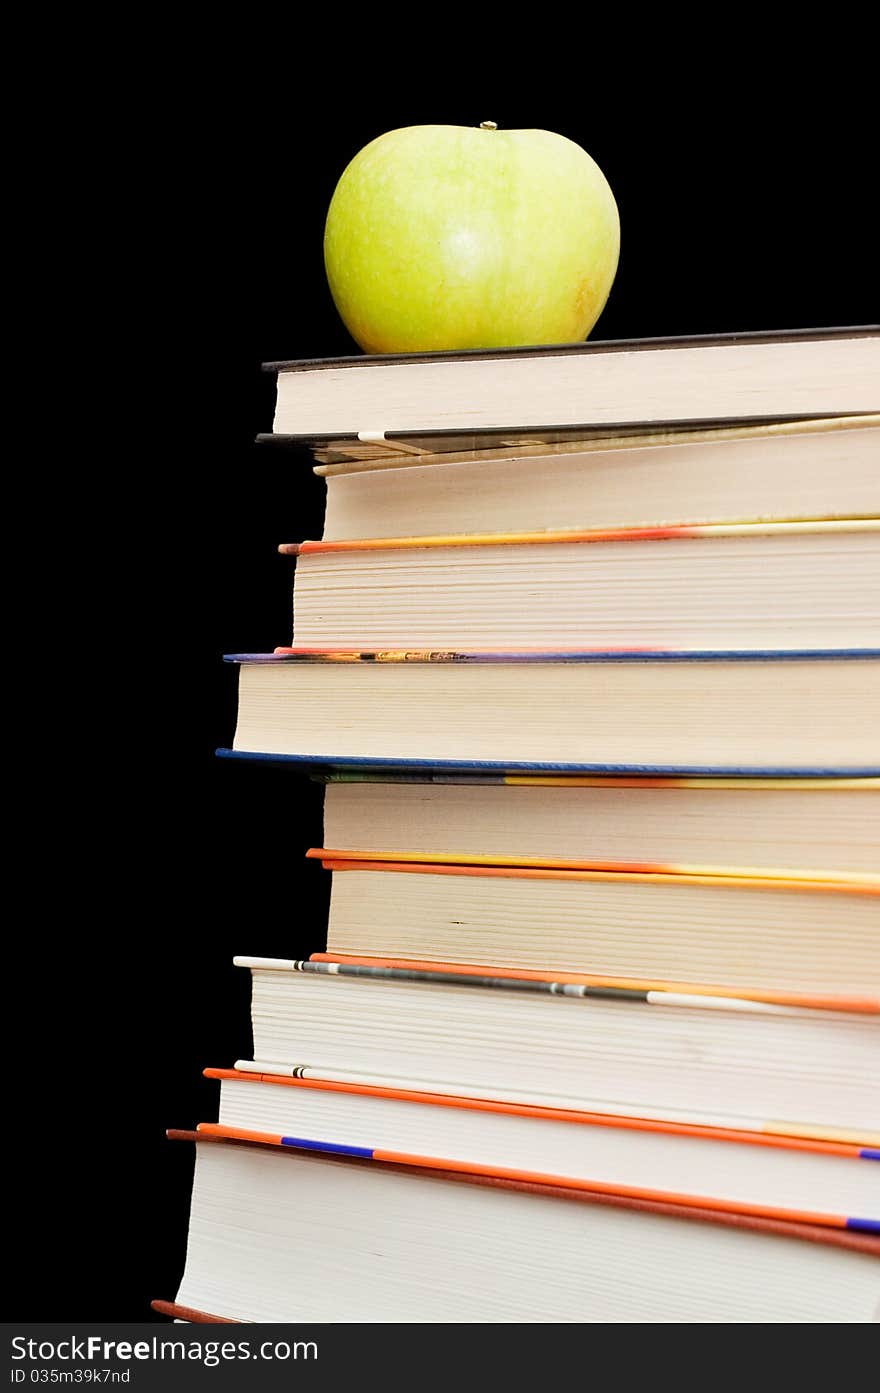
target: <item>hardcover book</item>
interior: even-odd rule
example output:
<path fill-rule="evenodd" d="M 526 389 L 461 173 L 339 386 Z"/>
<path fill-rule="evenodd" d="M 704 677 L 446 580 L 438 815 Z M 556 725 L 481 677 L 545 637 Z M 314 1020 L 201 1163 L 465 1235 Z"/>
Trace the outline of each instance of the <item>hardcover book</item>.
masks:
<path fill-rule="evenodd" d="M 880 650 L 828 650 L 797 652 L 528 651 L 515 652 L 305 650 L 239 656 L 239 713 L 233 753 L 240 758 L 260 755 L 322 765 L 516 770 L 591 774 L 873 776 L 880 774 L 880 729 L 875 718 L 880 699 Z"/>
<path fill-rule="evenodd" d="M 578 343 L 557 346 L 401 356 L 370 355 L 339 359 L 266 364 L 279 377 L 273 433 L 317 439 L 356 435 L 379 436 L 393 433 L 504 430 L 659 422 L 811 417 L 878 410 L 877 384 L 880 373 L 880 330 L 870 326 L 771 333 L 727 334 L 703 337 Z"/>
<path fill-rule="evenodd" d="M 409 861 L 335 860 L 323 860 L 333 875 L 327 946 L 332 954 L 570 972 L 589 971 L 601 977 L 723 984 L 724 989 L 757 989 L 873 1001 L 880 1012 L 880 955 L 877 951 L 880 893 L 880 876 L 806 880 L 714 871 L 696 875 L 659 867 L 626 870 L 432 864 Z"/>
<path fill-rule="evenodd" d="M 756 650 L 880 645 L 880 619 L 874 597 L 880 590 L 880 520 L 863 520 L 726 524 L 620 532 L 552 532 L 305 542 L 298 547 L 294 595 L 293 644 L 304 647 L 443 648 L 721 648 Z"/>
<path fill-rule="evenodd" d="M 739 998 L 570 983 L 553 976 L 523 978 L 446 972 L 440 964 L 424 969 L 243 957 L 234 961 L 252 972 L 254 1057 L 262 1072 L 288 1072 L 302 1065 L 414 1081 L 419 1092 L 455 1081 L 461 1094 L 498 1094 L 585 1110 L 690 1113 L 695 1121 L 722 1108 L 745 1128 L 762 1126 L 769 1117 L 794 1128 L 805 1125 L 862 1132 L 877 1127 L 875 1067 L 880 1035 L 878 1014 L 798 1007 Z"/>
<path fill-rule="evenodd" d="M 602 865 L 623 871 L 647 864 L 680 869 L 750 867 L 757 873 L 810 879 L 818 875 L 877 874 L 880 860 L 880 779 L 781 780 L 640 778 L 636 776 L 438 775 L 429 771 L 392 774 L 350 771 L 312 775 L 324 783 L 324 845 L 341 861 L 358 852 L 373 860 L 411 860 L 457 864 L 560 866 Z"/>
<path fill-rule="evenodd" d="M 552 443 L 531 432 L 490 447 L 480 437 L 466 443 L 457 437 L 336 443 L 315 453 L 324 461 L 314 467 L 327 483 L 323 540 L 435 535 L 635 528 L 757 520 L 845 518 L 880 516 L 880 475 L 877 468 L 879 415 L 745 426 L 607 435 Z"/>

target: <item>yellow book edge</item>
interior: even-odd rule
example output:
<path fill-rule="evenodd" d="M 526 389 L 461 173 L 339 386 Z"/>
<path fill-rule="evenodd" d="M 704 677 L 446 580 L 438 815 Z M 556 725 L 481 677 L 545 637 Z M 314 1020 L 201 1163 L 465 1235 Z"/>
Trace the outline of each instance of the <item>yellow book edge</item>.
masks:
<path fill-rule="evenodd" d="M 434 853 L 321 847 L 308 849 L 305 856 L 344 868 L 346 863 L 375 864 L 384 869 L 425 866 L 445 874 L 511 873 L 515 878 L 517 871 L 546 873 L 546 878 L 598 879 L 660 884 L 674 882 L 691 884 L 816 891 L 880 895 L 880 874 L 860 872 L 801 870 L 790 868 L 762 868 L 617 861 L 479 854 L 448 851 Z"/>

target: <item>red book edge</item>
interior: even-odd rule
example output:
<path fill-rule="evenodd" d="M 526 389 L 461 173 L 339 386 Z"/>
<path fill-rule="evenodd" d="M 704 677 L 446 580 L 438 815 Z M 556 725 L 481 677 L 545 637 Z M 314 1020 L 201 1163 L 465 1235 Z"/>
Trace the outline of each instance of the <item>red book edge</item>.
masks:
<path fill-rule="evenodd" d="M 235 1324 L 242 1323 L 233 1318 L 215 1315 L 167 1301 L 157 1299 L 150 1302 L 151 1309 L 160 1314 L 176 1320 L 180 1320 L 192 1323 L 226 1323 Z"/>

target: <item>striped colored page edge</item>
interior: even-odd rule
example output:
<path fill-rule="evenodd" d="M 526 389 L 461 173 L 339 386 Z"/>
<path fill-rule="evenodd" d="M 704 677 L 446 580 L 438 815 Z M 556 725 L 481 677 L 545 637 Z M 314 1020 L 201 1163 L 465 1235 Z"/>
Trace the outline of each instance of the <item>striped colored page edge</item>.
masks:
<path fill-rule="evenodd" d="M 828 1010 L 859 1014 L 880 1014 L 880 1000 L 876 997 L 737 988 L 722 984 L 695 983 L 683 981 L 634 978 L 553 970 L 552 981 L 561 984 L 641 994 L 655 992 L 679 996 L 738 1000 L 808 1010 Z M 428 960 L 322 952 L 310 954 L 310 962 L 391 969 L 405 973 L 421 973 L 442 972 L 445 977 L 478 978 L 487 977 L 500 980 L 546 982 L 550 980 L 546 971 L 459 963 L 440 963 Z"/>
<path fill-rule="evenodd" d="M 287 972 L 394 983 L 548 995 L 558 998 L 626 1002 L 654 1009 L 718 1010 L 756 1014 L 796 1014 L 804 1011 L 831 1010 L 846 1014 L 877 1014 L 878 1002 L 859 998 L 854 1007 L 850 998 L 817 996 L 795 1001 L 784 993 L 754 992 L 725 988 L 716 993 L 682 984 L 683 990 L 673 990 L 669 983 L 618 984 L 619 979 L 560 972 L 495 971 L 491 966 L 469 967 L 433 962 L 403 966 L 392 960 L 316 952 L 307 961 L 236 955 L 233 965 L 253 970 Z"/>
<path fill-rule="evenodd" d="M 617 647 L 562 649 L 542 648 L 462 650 L 450 649 L 362 649 L 326 646 L 278 646 L 270 653 L 244 653 L 224 655 L 224 662 L 240 665 L 275 664 L 305 662 L 339 664 L 354 663 L 448 663 L 455 664 L 476 663 L 521 664 L 580 663 L 609 664 L 632 663 L 713 663 L 720 662 L 755 663 L 873 661 L 880 659 L 880 647 L 800 649 L 664 649 L 653 647 Z"/>
<path fill-rule="evenodd" d="M 418 772 L 340 769 L 310 774 L 311 781 L 324 784 L 351 783 L 447 785 L 565 787 L 606 787 L 675 789 L 708 788 L 741 789 L 745 787 L 774 790 L 875 792 L 880 789 L 880 777 L 847 777 L 831 775 L 819 778 L 697 777 L 618 775 L 595 776 L 522 774 L 474 775 L 433 773 L 429 770 Z"/>

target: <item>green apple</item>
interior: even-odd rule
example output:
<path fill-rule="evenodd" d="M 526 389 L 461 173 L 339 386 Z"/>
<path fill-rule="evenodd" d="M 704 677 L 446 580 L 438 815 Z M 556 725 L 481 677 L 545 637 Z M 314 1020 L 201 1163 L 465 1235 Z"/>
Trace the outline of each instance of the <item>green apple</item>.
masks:
<path fill-rule="evenodd" d="M 499 130 L 490 121 L 477 128 L 431 125 L 402 128 L 382 135 L 359 152 L 345 170 L 335 190 L 327 216 L 324 247 L 327 274 L 334 301 L 351 335 L 366 352 L 409 352 L 519 346 L 584 340 L 607 301 L 619 259 L 619 217 L 613 194 L 599 166 L 580 146 L 557 134 L 541 130 Z"/>

